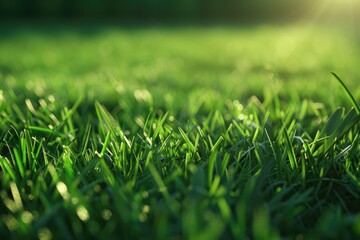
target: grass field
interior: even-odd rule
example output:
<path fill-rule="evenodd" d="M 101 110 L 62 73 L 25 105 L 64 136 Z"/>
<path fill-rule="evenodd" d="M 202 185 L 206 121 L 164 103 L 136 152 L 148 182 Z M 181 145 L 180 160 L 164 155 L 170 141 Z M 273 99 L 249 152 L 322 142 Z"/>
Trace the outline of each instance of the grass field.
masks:
<path fill-rule="evenodd" d="M 359 139 L 360 55 L 359 34 L 342 30 L 309 25 L 279 26 L 206 27 L 90 26 L 0 25 L 0 185 L 0 239 L 107 239 L 115 237 L 125 239 L 360 239 L 360 150 Z M 346 85 L 349 92 L 331 72 L 336 73 Z"/>

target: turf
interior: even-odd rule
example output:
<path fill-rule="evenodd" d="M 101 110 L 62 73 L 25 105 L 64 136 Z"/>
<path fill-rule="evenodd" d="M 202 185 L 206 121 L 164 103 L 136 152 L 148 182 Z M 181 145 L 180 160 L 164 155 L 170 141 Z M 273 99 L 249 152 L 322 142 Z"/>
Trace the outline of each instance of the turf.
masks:
<path fill-rule="evenodd" d="M 360 185 L 359 104 L 360 90 L 357 85 L 360 74 L 359 36 L 342 30 L 309 26 L 178 27 L 155 27 L 55 26 L 4 26 L 0 27 L 0 78 L 3 83 L 0 88 L 0 167 L 0 238 L 79 239 L 99 238 L 144 239 L 350 239 L 360 238 Z"/>

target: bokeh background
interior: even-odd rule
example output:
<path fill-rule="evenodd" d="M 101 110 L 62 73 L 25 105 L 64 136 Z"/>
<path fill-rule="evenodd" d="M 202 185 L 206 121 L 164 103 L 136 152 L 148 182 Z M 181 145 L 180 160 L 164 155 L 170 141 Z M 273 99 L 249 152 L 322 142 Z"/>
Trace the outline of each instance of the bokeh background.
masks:
<path fill-rule="evenodd" d="M 70 20 L 79 20 L 83 19 L 104 20 L 151 21 L 161 21 L 165 22 L 172 21 L 186 22 L 215 21 L 237 22 L 242 21 L 288 21 L 311 18 L 321 15 L 322 20 L 334 20 L 337 22 L 347 22 L 351 17 L 352 21 L 359 21 L 360 15 L 360 5 L 359 1 L 349 0 L 320 0 L 316 1 L 308 0 L 257 0 L 253 1 L 237 0 L 175 0 L 171 1 L 165 0 L 60 0 L 45 1 L 39 0 L 12 0 L 12 1 L 0 0 L 0 18 L 16 20 L 21 19 Z"/>
<path fill-rule="evenodd" d="M 39 98 L 50 93 L 65 99 L 75 99 L 82 93 L 90 98 L 113 102 L 126 92 L 147 91 L 154 101 L 169 105 L 186 103 L 188 98 L 199 99 L 199 95 L 213 96 L 209 106 L 220 99 L 227 98 L 245 100 L 254 95 L 262 99 L 265 90 L 272 89 L 274 93 L 313 99 L 327 102 L 330 94 L 334 106 L 339 105 L 337 86 L 329 72 L 335 72 L 345 79 L 355 96 L 360 96 L 358 85 L 360 54 L 360 0 L 258 0 L 254 1 L 236 0 L 121 0 L 55 0 L 51 1 L 33 0 L 0 1 L 0 78 L 10 89 L 19 89 L 15 94 L 25 97 L 34 92 Z"/>

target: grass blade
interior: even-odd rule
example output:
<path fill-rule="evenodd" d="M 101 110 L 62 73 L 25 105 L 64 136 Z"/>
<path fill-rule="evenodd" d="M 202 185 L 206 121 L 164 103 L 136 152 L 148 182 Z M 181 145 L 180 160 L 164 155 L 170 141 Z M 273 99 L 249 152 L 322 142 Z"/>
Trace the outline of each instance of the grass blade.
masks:
<path fill-rule="evenodd" d="M 290 139 L 289 135 L 285 128 L 284 132 L 287 148 L 287 153 L 289 158 L 291 169 L 293 170 L 298 167 L 298 162 L 297 164 L 295 153 L 292 145 L 292 141 Z"/>
<path fill-rule="evenodd" d="M 190 140 L 186 134 L 182 129 L 182 128 L 179 127 L 178 129 L 182 137 L 185 141 L 187 144 L 187 145 L 191 151 L 192 152 L 196 152 L 196 149 L 194 145 Z"/>
<path fill-rule="evenodd" d="M 23 177 L 25 176 L 25 172 L 24 168 L 23 161 L 17 148 L 14 148 L 14 155 L 18 168 L 19 172 L 22 178 Z"/>
<path fill-rule="evenodd" d="M 341 85 L 343 89 L 346 93 L 347 96 L 351 102 L 351 103 L 355 109 L 358 115 L 359 113 L 360 115 L 360 108 L 355 99 L 349 90 L 344 83 L 336 73 L 332 72 L 331 73 L 338 81 Z"/>
<path fill-rule="evenodd" d="M 102 155 L 100 156 L 104 156 L 105 153 L 108 145 L 110 142 L 110 140 L 111 132 L 109 131 L 106 136 L 102 149 L 100 154 Z"/>
<path fill-rule="evenodd" d="M 5 158 L 0 156 L 0 166 L 2 167 L 3 171 L 7 173 L 8 175 L 9 173 L 10 178 L 14 180 L 15 182 L 16 178 L 16 175 L 8 160 L 8 159 Z"/>

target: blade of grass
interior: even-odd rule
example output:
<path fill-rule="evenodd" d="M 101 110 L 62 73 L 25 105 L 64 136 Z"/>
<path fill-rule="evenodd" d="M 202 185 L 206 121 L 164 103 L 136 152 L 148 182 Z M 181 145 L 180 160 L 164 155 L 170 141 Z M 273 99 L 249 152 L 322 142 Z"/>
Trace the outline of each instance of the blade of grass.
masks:
<path fill-rule="evenodd" d="M 296 158 L 292 144 L 290 138 L 286 130 L 285 129 L 284 133 L 286 141 L 288 157 L 289 157 L 291 169 L 293 170 L 298 167 L 297 160 L 296 162 Z"/>
<path fill-rule="evenodd" d="M 341 85 L 343 89 L 346 93 L 346 94 L 349 99 L 351 103 L 355 109 L 358 115 L 359 113 L 360 115 L 360 107 L 357 103 L 355 99 L 349 90 L 344 83 L 336 73 L 332 72 L 331 73 L 338 81 Z"/>
<path fill-rule="evenodd" d="M 173 212 L 174 214 L 178 214 L 178 213 L 180 206 L 178 202 L 173 198 L 171 196 L 168 191 L 168 189 L 165 184 L 159 173 L 155 167 L 151 162 L 149 162 L 148 167 L 149 170 L 158 188 L 158 190 L 163 196 L 169 207 Z"/>
<path fill-rule="evenodd" d="M 108 145 L 110 143 L 110 139 L 111 133 L 109 130 L 108 132 L 105 139 L 100 155 L 103 156 L 104 156 L 105 153 Z"/>
<path fill-rule="evenodd" d="M 192 152 L 196 152 L 195 146 L 194 145 L 190 140 L 186 134 L 182 129 L 182 128 L 179 127 L 178 129 L 182 137 L 185 141 L 187 144 L 189 148 Z"/>
<path fill-rule="evenodd" d="M 18 168 L 19 172 L 21 176 L 22 177 L 26 176 L 25 175 L 24 165 L 21 157 L 17 148 L 14 148 L 13 153 L 14 151 L 14 155 Z"/>
<path fill-rule="evenodd" d="M 10 178 L 15 181 L 16 179 L 16 175 L 8 160 L 8 159 L 5 158 L 0 156 L 0 166 L 2 167 L 3 171 L 7 173 L 8 175 L 9 173 Z"/>

